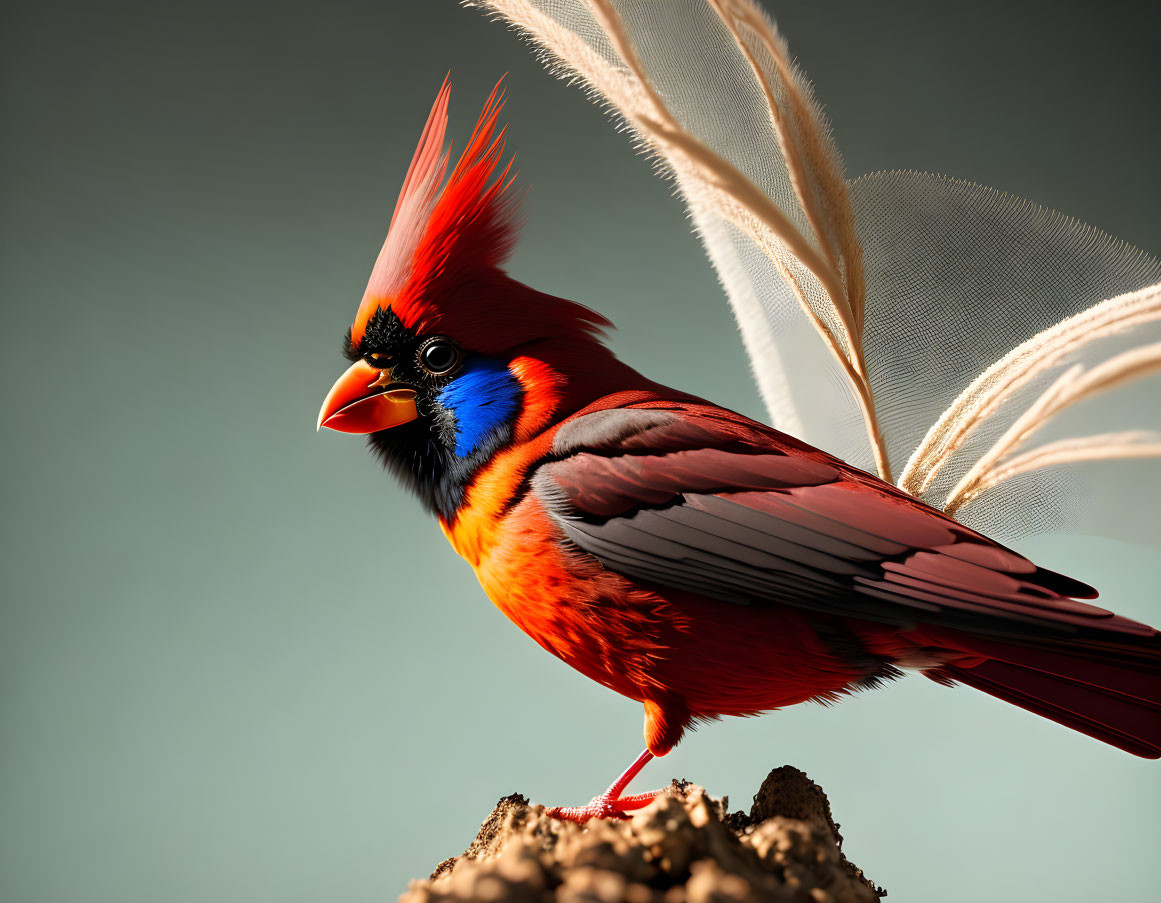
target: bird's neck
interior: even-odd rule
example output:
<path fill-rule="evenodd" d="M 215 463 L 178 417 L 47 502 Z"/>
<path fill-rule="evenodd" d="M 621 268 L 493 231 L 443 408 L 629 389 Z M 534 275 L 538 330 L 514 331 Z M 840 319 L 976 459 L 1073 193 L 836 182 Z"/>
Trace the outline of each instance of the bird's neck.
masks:
<path fill-rule="evenodd" d="M 598 340 L 559 342 L 532 349 L 528 354 L 514 358 L 509 365 L 520 381 L 524 391 L 521 412 L 515 422 L 514 439 L 520 442 L 530 441 L 546 430 L 601 398 L 619 393 L 645 390 L 680 395 L 649 380 L 621 361 Z"/>
<path fill-rule="evenodd" d="M 501 451 L 530 442 L 562 420 L 606 396 L 628 391 L 672 392 L 646 379 L 619 360 L 598 341 L 571 340 L 539 343 L 524 350 L 505 362 L 518 387 L 518 396 L 509 416 L 489 423 L 466 445 L 462 440 L 463 432 L 452 434 L 440 429 L 437 420 L 422 418 L 410 424 L 371 437 L 371 445 L 389 469 L 430 510 L 446 522 L 454 522 L 473 481 Z M 498 404 L 501 399 L 476 399 L 477 403 Z"/>

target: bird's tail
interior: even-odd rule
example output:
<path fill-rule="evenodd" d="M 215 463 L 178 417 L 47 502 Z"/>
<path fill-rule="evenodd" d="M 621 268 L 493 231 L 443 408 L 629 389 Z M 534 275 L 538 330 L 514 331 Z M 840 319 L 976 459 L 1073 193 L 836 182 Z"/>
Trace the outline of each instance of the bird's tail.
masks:
<path fill-rule="evenodd" d="M 923 671 L 932 680 L 965 684 L 1131 753 L 1150 759 L 1161 758 L 1161 638 L 1157 635 L 1104 643 L 1087 640 L 1062 640 L 1049 646 L 1015 644 L 959 634 L 951 644 L 978 657 Z"/>

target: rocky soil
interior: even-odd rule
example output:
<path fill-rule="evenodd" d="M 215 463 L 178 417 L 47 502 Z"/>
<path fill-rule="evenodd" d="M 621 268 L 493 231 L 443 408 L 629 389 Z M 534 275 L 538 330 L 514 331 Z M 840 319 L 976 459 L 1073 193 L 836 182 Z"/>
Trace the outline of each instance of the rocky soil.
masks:
<path fill-rule="evenodd" d="M 584 827 L 547 818 L 541 805 L 532 805 L 520 794 L 503 798 L 484 822 L 474 842 L 462 855 L 439 864 L 430 879 L 413 881 L 400 903 L 435 903 L 439 901 L 488 901 L 596 903 L 737 903 L 741 901 L 770 901 L 774 903 L 874 903 L 887 893 L 870 882 L 841 852 L 842 839 L 823 791 L 799 770 L 785 765 L 772 771 L 759 789 L 750 812 L 726 812 L 726 801 L 710 798 L 700 786 L 675 781 L 665 795 L 627 821 L 591 821 Z"/>

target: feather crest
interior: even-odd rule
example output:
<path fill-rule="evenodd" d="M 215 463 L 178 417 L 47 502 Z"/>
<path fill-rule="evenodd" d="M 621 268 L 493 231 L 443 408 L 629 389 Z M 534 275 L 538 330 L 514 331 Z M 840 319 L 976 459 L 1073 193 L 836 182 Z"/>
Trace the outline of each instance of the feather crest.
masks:
<path fill-rule="evenodd" d="M 496 175 L 504 150 L 505 127 L 497 130 L 497 120 L 505 98 L 499 82 L 487 99 L 467 145 L 444 184 L 451 148 L 444 148 L 450 96 L 449 80 L 445 78 L 425 125 L 394 210 L 388 234 L 377 259 L 351 329 L 351 344 L 357 346 L 373 316 L 381 309 L 390 308 L 409 326 L 422 317 L 435 283 L 452 268 L 456 270 L 492 270 L 505 260 L 515 240 L 514 205 L 509 192 L 511 161 Z"/>

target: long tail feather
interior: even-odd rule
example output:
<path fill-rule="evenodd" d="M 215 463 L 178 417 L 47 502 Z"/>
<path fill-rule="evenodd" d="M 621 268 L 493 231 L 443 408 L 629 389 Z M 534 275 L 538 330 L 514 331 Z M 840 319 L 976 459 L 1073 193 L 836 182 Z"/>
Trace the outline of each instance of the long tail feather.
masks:
<path fill-rule="evenodd" d="M 968 685 L 1136 755 L 1151 759 L 1161 758 L 1161 647 L 1154 636 L 1120 650 L 1097 650 L 1090 646 L 1067 651 L 986 643 L 987 654 L 997 655 L 975 666 L 951 665 L 923 672 L 932 679 L 942 682 L 952 681 Z"/>

